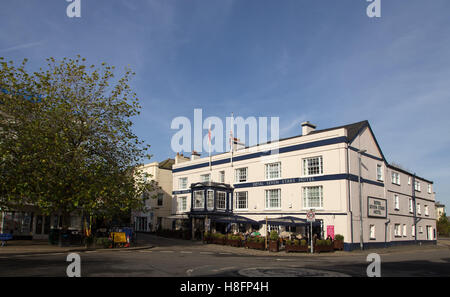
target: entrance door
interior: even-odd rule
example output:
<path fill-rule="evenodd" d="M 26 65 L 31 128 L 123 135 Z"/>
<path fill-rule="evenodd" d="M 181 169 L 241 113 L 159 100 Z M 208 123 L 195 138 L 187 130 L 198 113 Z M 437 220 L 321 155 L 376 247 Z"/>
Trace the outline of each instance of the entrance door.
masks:
<path fill-rule="evenodd" d="M 432 226 L 427 226 L 427 240 L 433 240 L 433 233 Z"/>

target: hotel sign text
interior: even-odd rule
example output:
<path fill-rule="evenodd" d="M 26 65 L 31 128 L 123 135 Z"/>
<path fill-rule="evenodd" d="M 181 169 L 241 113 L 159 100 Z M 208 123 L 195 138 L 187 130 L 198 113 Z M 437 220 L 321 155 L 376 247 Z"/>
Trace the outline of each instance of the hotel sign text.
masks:
<path fill-rule="evenodd" d="M 368 197 L 368 217 L 386 218 L 387 216 L 387 200 L 379 198 Z"/>

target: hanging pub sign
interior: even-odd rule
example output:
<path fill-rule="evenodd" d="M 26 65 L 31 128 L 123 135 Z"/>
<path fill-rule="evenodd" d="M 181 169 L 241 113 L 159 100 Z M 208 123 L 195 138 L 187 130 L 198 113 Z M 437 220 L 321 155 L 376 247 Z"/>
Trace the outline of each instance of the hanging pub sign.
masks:
<path fill-rule="evenodd" d="M 382 218 L 386 218 L 387 216 L 387 200 L 385 199 L 370 197 L 368 197 L 368 217 Z"/>

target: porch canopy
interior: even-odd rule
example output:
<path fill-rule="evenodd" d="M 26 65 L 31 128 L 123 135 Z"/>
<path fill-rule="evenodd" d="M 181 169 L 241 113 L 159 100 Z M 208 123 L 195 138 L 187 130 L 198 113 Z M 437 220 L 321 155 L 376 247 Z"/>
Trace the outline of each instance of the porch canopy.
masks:
<path fill-rule="evenodd" d="M 271 225 L 292 226 L 301 226 L 310 225 L 310 222 L 309 222 L 305 219 L 289 216 L 285 216 L 287 217 L 272 218 L 268 218 L 267 220 L 267 224 Z M 259 221 L 259 224 L 266 224 L 266 219 Z M 314 225 L 318 225 L 321 223 L 316 220 L 313 224 Z"/>
<path fill-rule="evenodd" d="M 211 216 L 211 221 L 222 223 L 236 223 L 245 224 L 260 225 L 260 223 L 256 221 L 242 216 L 232 215 L 230 216 Z"/>

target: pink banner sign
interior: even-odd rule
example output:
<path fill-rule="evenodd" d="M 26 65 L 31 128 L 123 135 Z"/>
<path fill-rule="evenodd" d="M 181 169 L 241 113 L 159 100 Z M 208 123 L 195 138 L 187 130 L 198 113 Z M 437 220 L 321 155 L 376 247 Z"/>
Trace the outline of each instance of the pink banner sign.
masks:
<path fill-rule="evenodd" d="M 334 225 L 328 225 L 327 228 L 327 237 L 330 236 L 332 236 L 330 237 L 334 240 L 335 233 L 334 232 Z"/>

